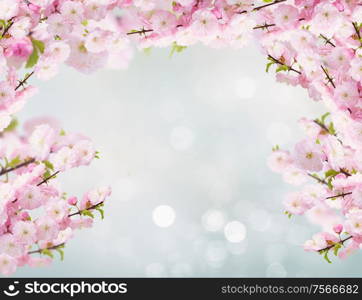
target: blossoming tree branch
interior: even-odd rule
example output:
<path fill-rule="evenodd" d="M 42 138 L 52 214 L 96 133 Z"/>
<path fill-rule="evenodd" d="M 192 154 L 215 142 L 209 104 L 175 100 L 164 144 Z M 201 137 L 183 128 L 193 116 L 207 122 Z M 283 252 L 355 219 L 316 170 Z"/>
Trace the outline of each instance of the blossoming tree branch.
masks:
<path fill-rule="evenodd" d="M 111 190 L 107 187 L 94 189 L 84 194 L 82 198 L 66 195 L 55 178 L 63 172 L 89 163 L 98 156 L 91 141 L 82 135 L 65 132 L 52 120 L 34 120 L 26 122 L 23 131 L 19 130 L 14 116 L 38 90 L 30 84 L 33 77 L 47 81 L 57 74 L 59 66 L 64 63 L 84 73 L 91 73 L 101 68 L 125 68 L 132 56 L 133 48 L 171 47 L 171 54 L 197 43 L 216 48 L 225 47 L 241 48 L 251 41 L 258 43 L 266 60 L 266 72 L 275 72 L 277 81 L 307 89 L 311 99 L 324 102 L 327 113 L 315 119 L 301 118 L 300 125 L 305 131 L 305 138 L 288 151 L 275 146 L 268 162 L 271 169 L 281 174 L 286 182 L 293 185 L 304 185 L 300 190 L 287 195 L 284 202 L 286 216 L 304 215 L 312 222 L 321 226 L 321 231 L 305 242 L 304 249 L 322 254 L 329 263 L 331 252 L 342 259 L 362 245 L 362 108 L 361 91 L 362 69 L 362 1 L 348 0 L 175 0 L 0 0 L 0 163 L 0 272 L 7 275 L 24 265 L 37 266 L 48 264 L 57 251 L 63 258 L 63 247 L 72 236 L 75 229 L 91 226 L 96 209 L 103 216 L 102 207 Z"/>

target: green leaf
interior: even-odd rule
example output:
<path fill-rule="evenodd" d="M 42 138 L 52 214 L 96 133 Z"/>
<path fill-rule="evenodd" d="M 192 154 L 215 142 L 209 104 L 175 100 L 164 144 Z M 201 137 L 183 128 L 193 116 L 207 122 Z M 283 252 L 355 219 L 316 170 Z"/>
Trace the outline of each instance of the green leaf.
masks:
<path fill-rule="evenodd" d="M 333 122 L 332 121 L 329 125 L 328 129 L 330 133 L 330 134 L 335 135 L 336 134 L 336 130 L 335 130 Z"/>
<path fill-rule="evenodd" d="M 50 161 L 46 160 L 44 161 L 43 162 L 47 169 L 54 171 L 54 167 L 52 163 Z"/>
<path fill-rule="evenodd" d="M 333 169 L 331 169 L 325 172 L 325 176 L 326 178 L 330 177 L 334 177 L 340 173 L 340 172 L 337 171 Z"/>
<path fill-rule="evenodd" d="M 34 67 L 37 63 L 39 59 L 39 51 L 42 55 L 43 52 L 44 54 L 45 46 L 43 42 L 38 40 L 32 39 L 33 51 L 29 57 L 26 64 L 25 68 L 30 68 Z"/>
<path fill-rule="evenodd" d="M 321 116 L 321 123 L 324 123 L 326 118 L 331 114 L 328 112 L 326 113 Z"/>
<path fill-rule="evenodd" d="M 332 190 L 333 189 L 332 180 L 334 178 L 330 177 L 329 178 L 327 181 L 327 185 L 330 190 Z"/>
<path fill-rule="evenodd" d="M 342 245 L 341 243 L 336 243 L 333 249 L 333 252 L 336 257 L 338 254 L 339 249 L 343 246 Z"/>
<path fill-rule="evenodd" d="M 4 129 L 5 132 L 10 132 L 16 130 L 16 127 L 17 129 L 19 123 L 17 119 L 15 118 L 13 118 L 7 128 Z"/>
<path fill-rule="evenodd" d="M 269 62 L 268 64 L 267 62 L 266 69 L 266 73 L 268 73 L 270 68 L 273 64 L 276 64 L 273 62 Z"/>
<path fill-rule="evenodd" d="M 52 253 L 49 249 L 45 248 L 46 249 L 42 249 L 40 253 L 44 255 L 48 256 L 52 258 L 54 258 L 53 254 Z"/>
<path fill-rule="evenodd" d="M 29 57 L 26 63 L 26 68 L 30 68 L 34 67 L 37 63 L 39 59 L 38 51 L 36 47 L 34 47 L 33 50 L 32 54 Z"/>
<path fill-rule="evenodd" d="M 6 21 L 2 19 L 0 21 L 0 26 L 3 28 L 7 27 L 6 26 Z"/>
<path fill-rule="evenodd" d="M 325 251 L 324 255 L 324 259 L 329 263 L 331 264 L 333 262 L 329 259 L 328 254 L 329 251 L 327 251 L 329 250 Z"/>
<path fill-rule="evenodd" d="M 94 218 L 94 216 L 92 212 L 88 210 L 83 210 L 82 212 L 81 210 L 81 215 L 88 216 L 92 218 Z"/>
<path fill-rule="evenodd" d="M 32 39 L 32 43 L 34 47 L 35 46 L 38 49 L 41 54 L 43 54 L 45 49 L 45 46 L 43 42 L 39 40 Z"/>
<path fill-rule="evenodd" d="M 288 211 L 283 212 L 288 216 L 289 219 L 294 215 Z"/>
<path fill-rule="evenodd" d="M 289 67 L 285 65 L 279 65 L 277 69 L 276 68 L 276 73 L 283 71 L 289 71 Z"/>
<path fill-rule="evenodd" d="M 272 151 L 278 151 L 280 149 L 279 145 L 275 145 L 272 149 Z"/>
<path fill-rule="evenodd" d="M 19 157 L 20 156 L 17 156 L 8 163 L 8 167 L 13 168 L 11 167 L 15 167 L 21 163 L 21 161 Z"/>
<path fill-rule="evenodd" d="M 64 259 L 64 251 L 60 248 L 64 248 L 62 247 L 58 247 L 54 249 L 59 253 L 61 261 L 65 260 Z"/>
<path fill-rule="evenodd" d="M 51 176 L 51 172 L 48 168 L 43 175 L 43 179 L 48 178 Z"/>
<path fill-rule="evenodd" d="M 94 208 L 100 213 L 102 221 L 104 218 L 104 210 L 99 207 Z"/>
<path fill-rule="evenodd" d="M 149 55 L 150 55 L 152 51 L 152 47 L 148 47 L 143 49 L 144 54 Z"/>
<path fill-rule="evenodd" d="M 96 207 L 96 210 L 99 211 L 99 212 L 103 221 L 104 218 L 104 210 L 99 207 Z"/>
<path fill-rule="evenodd" d="M 168 56 L 172 57 L 175 52 L 179 53 L 183 51 L 188 47 L 184 46 L 181 46 L 179 45 L 175 42 L 173 42 L 171 49 L 170 55 Z"/>

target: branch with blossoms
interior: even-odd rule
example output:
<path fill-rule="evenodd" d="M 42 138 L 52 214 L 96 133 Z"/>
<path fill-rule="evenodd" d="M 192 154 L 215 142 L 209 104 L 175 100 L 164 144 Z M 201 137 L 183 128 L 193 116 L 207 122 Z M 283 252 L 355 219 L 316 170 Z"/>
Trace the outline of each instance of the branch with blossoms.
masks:
<path fill-rule="evenodd" d="M 315 223 L 320 225 L 324 231 L 313 236 L 311 240 L 306 241 L 304 245 L 305 250 L 316 252 L 323 255 L 327 262 L 331 263 L 329 256 L 330 251 L 342 259 L 357 249 L 362 242 L 362 209 L 360 205 L 362 198 L 362 163 L 360 159 L 362 151 L 362 144 L 357 140 L 353 138 L 354 134 L 359 133 L 362 128 L 362 125 L 350 119 L 348 126 L 341 126 L 339 118 L 344 114 L 337 110 L 331 114 L 326 114 L 319 118 L 313 120 L 301 119 L 300 124 L 308 137 L 297 144 L 292 152 L 282 150 L 275 146 L 273 152 L 268 161 L 270 168 L 277 173 L 281 173 L 285 181 L 294 185 L 302 185 L 308 182 L 311 177 L 315 183 L 305 185 L 301 191 L 287 194 L 284 202 L 286 213 L 289 217 L 296 215 L 305 215 Z M 335 121 L 328 121 L 330 115 Z M 350 132 L 351 128 L 355 128 L 354 132 Z M 347 134 L 352 135 L 347 139 Z"/>
<path fill-rule="evenodd" d="M 0 152 L 8 155 L 2 159 L 6 162 L 0 173 L 0 193 L 2 202 L 0 208 L 0 273 L 7 275 L 13 273 L 19 265 L 41 266 L 50 263 L 54 257 L 52 251 L 57 251 L 63 259 L 63 249 L 68 240 L 73 237 L 75 230 L 92 226 L 94 216 L 92 211 L 97 210 L 103 219 L 104 215 L 103 207 L 105 200 L 110 196 L 110 189 L 106 187 L 97 188 L 85 193 L 81 199 L 73 196 L 69 197 L 60 188 L 56 181 L 57 176 L 71 169 L 89 165 L 98 154 L 90 140 L 82 135 L 70 133 L 66 133 L 54 124 L 45 123 L 41 120 L 35 120 L 24 130 L 29 133 L 28 137 L 21 134 L 17 128 L 3 132 Z M 36 253 L 40 254 L 40 257 L 31 255 Z M 15 147 L 21 145 L 20 150 Z M 37 246 L 36 250 L 31 249 Z"/>

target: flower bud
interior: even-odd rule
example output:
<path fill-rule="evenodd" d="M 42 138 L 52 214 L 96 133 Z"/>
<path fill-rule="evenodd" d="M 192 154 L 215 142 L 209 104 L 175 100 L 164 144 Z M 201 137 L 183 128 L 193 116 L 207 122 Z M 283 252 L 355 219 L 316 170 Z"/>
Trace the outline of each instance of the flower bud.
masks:
<path fill-rule="evenodd" d="M 76 205 L 78 200 L 77 197 L 70 197 L 67 201 L 69 205 L 75 206 Z"/>

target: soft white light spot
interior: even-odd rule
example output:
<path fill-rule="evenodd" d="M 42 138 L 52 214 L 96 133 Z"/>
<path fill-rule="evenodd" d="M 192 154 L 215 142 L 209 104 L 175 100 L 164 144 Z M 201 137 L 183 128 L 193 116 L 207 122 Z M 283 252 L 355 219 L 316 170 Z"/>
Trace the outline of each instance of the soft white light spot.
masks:
<path fill-rule="evenodd" d="M 279 263 L 275 262 L 271 264 L 270 264 L 267 269 L 266 272 L 266 276 L 269 277 L 286 277 L 287 275 L 287 273 L 283 265 Z"/>
<path fill-rule="evenodd" d="M 219 230 L 222 229 L 225 223 L 225 216 L 222 211 L 218 210 L 208 210 L 202 217 L 202 223 L 203 225 L 206 230 L 214 232 Z"/>
<path fill-rule="evenodd" d="M 170 226 L 174 223 L 176 215 L 174 209 L 171 207 L 166 205 L 163 205 L 156 207 L 153 211 L 152 217 L 155 224 L 160 227 L 164 227 L 165 228 Z"/>
<path fill-rule="evenodd" d="M 233 221 L 231 222 L 230 222 L 225 226 L 224 231 L 225 236 L 228 241 L 234 243 L 238 243 L 244 240 L 246 236 L 246 227 L 241 222 L 237 221 Z"/>
<path fill-rule="evenodd" d="M 237 80 L 235 84 L 235 92 L 238 97 L 242 99 L 248 99 L 252 98 L 255 94 L 256 90 L 256 84 L 255 80 L 249 77 L 242 77 Z"/>
<path fill-rule="evenodd" d="M 189 128 L 188 127 L 178 126 L 180 127 L 175 127 L 172 131 L 170 137 L 170 143 L 173 148 L 178 151 L 183 151 L 187 150 L 192 147 L 192 145 L 194 141 L 194 135 L 193 131 Z"/>

